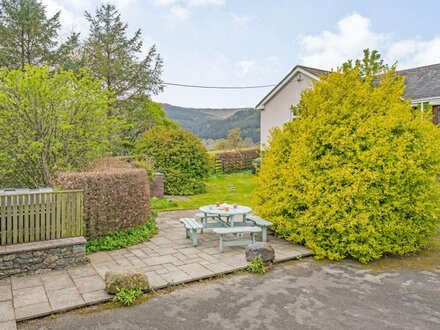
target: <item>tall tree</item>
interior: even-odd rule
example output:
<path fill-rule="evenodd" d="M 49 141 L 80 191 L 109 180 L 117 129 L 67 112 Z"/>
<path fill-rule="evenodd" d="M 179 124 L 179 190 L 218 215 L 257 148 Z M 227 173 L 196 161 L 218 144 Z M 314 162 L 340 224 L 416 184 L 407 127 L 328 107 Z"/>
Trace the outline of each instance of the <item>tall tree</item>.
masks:
<path fill-rule="evenodd" d="M 58 41 L 57 43 L 58 32 L 61 26 L 59 20 L 60 12 L 56 13 L 53 17 L 49 18 L 46 15 L 45 7 L 39 0 L 1 0 L 0 5 L 0 66 L 6 66 L 11 69 L 21 68 L 22 70 L 28 64 L 37 64 L 50 63 L 57 51 Z"/>
<path fill-rule="evenodd" d="M 107 138 L 111 122 L 107 119 L 108 92 L 103 89 L 101 81 L 96 81 L 92 75 L 83 69 L 77 76 L 71 71 L 59 70 L 52 72 L 48 66 L 28 66 L 23 70 L 0 69 L 0 186 L 33 187 L 49 185 L 57 172 L 67 170 L 82 170 L 88 161 L 106 152 L 109 145 Z"/>
<path fill-rule="evenodd" d="M 141 31 L 137 30 L 131 38 L 127 36 L 128 25 L 121 20 L 121 15 L 113 4 L 104 4 L 97 9 L 95 15 L 85 12 L 85 16 L 90 24 L 90 33 L 84 45 L 84 57 L 85 63 L 97 77 L 103 80 L 110 91 L 115 95 L 116 99 L 113 105 L 113 111 L 125 114 L 142 102 L 144 95 L 156 94 L 162 89 L 160 77 L 162 70 L 162 60 L 155 47 L 150 48 L 146 56 L 142 56 L 142 44 Z"/>

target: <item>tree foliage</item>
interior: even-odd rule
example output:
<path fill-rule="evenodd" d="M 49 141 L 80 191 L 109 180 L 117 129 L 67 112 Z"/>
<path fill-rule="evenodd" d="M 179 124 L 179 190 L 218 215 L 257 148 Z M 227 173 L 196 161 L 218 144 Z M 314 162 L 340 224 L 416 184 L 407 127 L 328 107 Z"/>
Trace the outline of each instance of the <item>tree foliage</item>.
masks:
<path fill-rule="evenodd" d="M 136 140 L 146 131 L 156 126 L 161 126 L 173 128 L 180 127 L 177 123 L 169 119 L 166 114 L 161 105 L 143 96 L 143 99 L 133 108 L 128 117 L 122 117 L 119 122 L 121 126 L 119 132 L 119 138 L 122 140 L 116 143 L 116 144 L 121 146 L 120 150 L 116 150 L 116 154 L 124 154 L 133 150 Z"/>
<path fill-rule="evenodd" d="M 238 149 L 253 147 L 254 145 L 253 141 L 249 138 L 247 137 L 243 139 L 241 135 L 241 131 L 240 127 L 236 127 L 228 131 L 227 137 L 228 138 L 217 141 L 215 148 L 217 150 L 240 150 Z"/>
<path fill-rule="evenodd" d="M 72 41 L 70 38 L 65 44 L 61 43 L 57 40 L 60 26 L 59 12 L 49 19 L 46 15 L 45 7 L 39 0 L 1 0 L 0 5 L 0 66 L 6 66 L 11 69 L 23 68 L 29 64 L 55 64 L 69 53 Z M 74 39 L 78 36 L 74 34 L 70 37 Z"/>
<path fill-rule="evenodd" d="M 69 71 L 59 70 L 53 74 L 48 67 L 25 66 L 24 70 L 13 70 L 1 69 L 0 74 L 0 129 L 2 137 L 0 141 L 0 186 L 33 187 L 50 185 L 56 172 L 70 170 L 80 170 L 90 160 L 104 153 L 108 146 L 107 131 L 109 127 L 106 114 L 109 100 L 107 92 L 102 89 L 102 84 L 94 80 L 91 74 L 83 70 L 78 76 Z"/>
<path fill-rule="evenodd" d="M 160 74 L 162 73 L 162 61 L 154 45 L 150 48 L 146 56 L 142 56 L 142 49 L 143 43 L 140 30 L 137 30 L 131 38 L 127 36 L 128 25 L 122 21 L 120 13 L 113 4 L 105 4 L 98 7 L 94 16 L 86 11 L 85 16 L 90 25 L 89 35 L 84 44 L 84 62 L 98 78 L 104 81 L 105 85 L 116 97 L 114 105 L 117 111 L 126 112 L 138 105 L 136 99 L 145 95 L 155 94 L 161 90 Z"/>
<path fill-rule="evenodd" d="M 259 143 L 260 139 L 260 111 L 250 108 L 239 109 L 231 115 L 225 115 L 223 111 L 229 111 L 232 109 L 203 109 L 179 107 L 168 104 L 162 104 L 169 118 L 177 122 L 184 128 L 190 131 L 203 139 L 215 139 L 213 140 L 225 139 L 229 130 L 239 126 L 241 130 L 241 135 L 244 139 L 249 138 L 255 143 Z M 215 115 L 217 111 L 220 115 Z"/>
<path fill-rule="evenodd" d="M 305 244 L 320 258 L 339 259 L 350 256 L 364 262 L 378 258 L 388 253 L 401 255 L 417 251 L 426 245 L 439 226 L 440 194 L 438 175 L 440 170 L 439 129 L 433 125 L 429 114 L 413 110 L 409 101 L 403 101 L 404 81 L 393 69 L 384 69 L 375 52 L 371 53 L 367 51 L 364 60 L 349 63 L 315 83 L 313 88 L 303 92 L 301 100 L 295 111 L 299 118 L 274 131 L 258 177 L 259 188 L 257 194 L 259 214 L 274 221 L 276 232 L 290 241 Z"/>
<path fill-rule="evenodd" d="M 199 138 L 184 129 L 172 127 L 156 126 L 147 131 L 137 142 L 135 150 L 137 155 L 154 159 L 157 171 L 162 172 L 165 178 L 165 193 L 173 195 L 189 195 L 205 192 L 205 185 L 204 181 L 209 172 L 207 151 L 202 144 Z"/>

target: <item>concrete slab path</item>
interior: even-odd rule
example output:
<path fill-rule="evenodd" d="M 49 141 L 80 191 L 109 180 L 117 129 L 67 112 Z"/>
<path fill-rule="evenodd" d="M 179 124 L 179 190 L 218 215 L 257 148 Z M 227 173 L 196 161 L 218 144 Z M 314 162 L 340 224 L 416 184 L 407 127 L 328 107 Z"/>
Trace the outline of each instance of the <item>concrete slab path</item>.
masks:
<path fill-rule="evenodd" d="M 247 267 L 244 252 L 244 247 L 225 247 L 223 254 L 219 250 L 219 237 L 210 230 L 205 230 L 203 234 L 199 235 L 199 245 L 193 248 L 191 240 L 185 238 L 185 231 L 178 218 L 193 216 L 196 210 L 159 213 L 157 220 L 160 232 L 148 242 L 127 248 L 108 252 L 100 252 L 90 255 L 90 264 L 69 269 L 22 277 L 15 277 L 0 281 L 0 329 L 15 329 L 15 321 L 21 321 L 102 302 L 112 299 L 104 290 L 104 277 L 106 272 L 112 270 L 136 270 L 145 273 L 148 277 L 151 285 L 155 288 L 162 288 L 168 286 L 210 277 L 223 273 L 228 273 Z M 269 241 L 274 248 L 277 262 L 308 256 L 310 252 L 307 248 L 270 236 Z"/>

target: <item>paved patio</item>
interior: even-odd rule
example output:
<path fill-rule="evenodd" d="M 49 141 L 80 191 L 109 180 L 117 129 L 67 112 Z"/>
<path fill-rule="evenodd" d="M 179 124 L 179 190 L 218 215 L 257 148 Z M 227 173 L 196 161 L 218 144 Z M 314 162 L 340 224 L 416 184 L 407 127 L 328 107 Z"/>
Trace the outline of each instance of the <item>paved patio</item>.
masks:
<path fill-rule="evenodd" d="M 159 214 L 157 221 L 160 231 L 148 242 L 116 251 L 95 253 L 90 256 L 90 264 L 69 269 L 22 277 L 15 277 L 0 281 L 0 329 L 15 329 L 15 321 L 30 319 L 54 313 L 107 301 L 113 298 L 104 291 L 104 274 L 110 270 L 136 270 L 145 273 L 148 277 L 151 285 L 156 289 L 209 277 L 223 273 L 227 273 L 246 268 L 247 264 L 244 254 L 244 247 L 226 247 L 223 253 L 220 253 L 218 236 L 208 229 L 200 236 L 198 247 L 192 247 L 191 241 L 185 238 L 185 232 L 178 219 L 182 217 L 193 216 L 196 210 L 185 211 L 165 212 Z M 310 251 L 302 246 L 292 244 L 269 235 L 270 244 L 275 248 L 276 262 L 299 258 L 310 255 Z"/>

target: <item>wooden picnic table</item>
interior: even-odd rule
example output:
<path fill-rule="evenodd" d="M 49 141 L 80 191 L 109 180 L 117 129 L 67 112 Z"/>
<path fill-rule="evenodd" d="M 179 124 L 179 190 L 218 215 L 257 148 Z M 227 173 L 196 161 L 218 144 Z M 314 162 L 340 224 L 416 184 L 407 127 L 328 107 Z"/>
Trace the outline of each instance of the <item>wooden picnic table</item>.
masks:
<path fill-rule="evenodd" d="M 238 222 L 238 225 L 247 225 L 246 218 L 247 214 L 251 213 L 253 211 L 250 207 L 239 205 L 234 209 L 233 206 L 229 206 L 229 208 L 227 211 L 224 206 L 217 207 L 214 205 L 208 205 L 198 208 L 205 215 L 202 224 L 204 228 L 232 227 L 234 227 L 234 216 L 242 216 L 242 221 Z M 213 218 L 217 221 L 214 223 L 209 223 L 207 218 Z"/>

